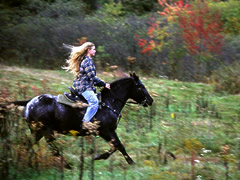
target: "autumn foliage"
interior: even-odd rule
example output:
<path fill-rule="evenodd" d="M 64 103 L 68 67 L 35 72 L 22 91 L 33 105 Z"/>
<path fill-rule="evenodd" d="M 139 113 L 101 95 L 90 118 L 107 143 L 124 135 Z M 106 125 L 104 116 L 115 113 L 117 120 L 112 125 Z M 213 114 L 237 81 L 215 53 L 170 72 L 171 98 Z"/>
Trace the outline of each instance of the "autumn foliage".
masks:
<path fill-rule="evenodd" d="M 209 7 L 207 2 L 205 1 L 196 0 L 193 4 L 185 3 L 184 0 L 180 0 L 175 2 L 172 0 L 158 0 L 159 4 L 163 7 L 163 10 L 158 14 L 166 17 L 169 23 L 176 23 L 180 28 L 181 34 L 184 41 L 185 46 L 189 53 L 195 55 L 207 53 L 217 53 L 221 52 L 222 44 L 223 46 L 222 24 L 220 20 L 220 13 L 216 11 L 212 11 Z M 151 22 L 147 34 L 151 40 L 138 39 L 138 43 L 142 53 L 149 53 L 155 49 L 160 50 L 163 46 L 164 42 L 164 38 L 168 36 L 167 31 L 167 27 L 159 27 L 160 22 L 155 20 L 155 23 Z"/>
<path fill-rule="evenodd" d="M 223 35 L 221 34 L 222 30 L 220 18 L 220 14 L 217 12 L 212 12 L 209 8 L 207 3 L 199 1 L 194 5 L 196 6 L 188 6 L 187 10 L 189 10 L 185 13 L 178 12 L 178 19 L 179 24 L 183 31 L 183 35 L 185 43 L 187 47 L 187 48 L 191 54 L 200 54 L 203 52 L 217 53 L 221 51 L 222 44 L 223 40 Z"/>
<path fill-rule="evenodd" d="M 141 53 L 145 54 L 146 53 L 150 55 L 151 55 L 152 51 L 154 50 L 161 51 L 162 47 L 163 48 L 165 40 L 169 35 L 167 31 L 167 27 L 162 26 L 160 21 L 158 21 L 153 17 L 149 17 L 149 21 L 148 23 L 149 25 L 147 34 L 149 38 L 147 40 L 145 39 L 139 38 L 139 35 L 136 35 L 136 38 L 138 42 L 139 47 L 142 49 L 141 52 Z"/>

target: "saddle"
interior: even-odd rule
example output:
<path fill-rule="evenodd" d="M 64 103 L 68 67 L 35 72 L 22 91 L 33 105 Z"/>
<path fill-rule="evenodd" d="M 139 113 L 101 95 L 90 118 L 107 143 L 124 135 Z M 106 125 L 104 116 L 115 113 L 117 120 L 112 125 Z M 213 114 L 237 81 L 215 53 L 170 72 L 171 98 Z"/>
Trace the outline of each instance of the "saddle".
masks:
<path fill-rule="evenodd" d="M 70 103 L 71 105 L 76 103 L 81 102 L 84 104 L 88 104 L 87 100 L 81 95 L 77 95 L 79 94 L 71 87 L 69 87 L 70 93 L 63 92 L 65 93 L 63 95 L 59 95 L 58 98 L 58 102 L 69 105 Z M 97 97 L 99 101 L 100 104 L 101 102 L 101 93 L 97 93 Z M 97 92 L 95 91 L 94 91 L 95 93 Z"/>
<path fill-rule="evenodd" d="M 64 92 L 64 94 L 65 98 L 71 102 L 75 103 L 75 102 L 79 101 L 83 101 L 84 103 L 88 103 L 87 102 L 83 96 L 82 95 L 78 95 L 78 93 L 71 87 L 69 87 L 70 93 L 68 93 Z"/>
<path fill-rule="evenodd" d="M 69 87 L 70 93 L 68 93 L 64 92 L 64 95 L 60 94 L 57 98 L 57 102 L 63 104 L 68 105 L 74 107 L 82 108 L 83 107 L 88 107 L 88 103 L 86 99 L 81 95 L 77 95 L 79 94 L 71 87 Z M 121 119 L 121 113 L 111 107 L 112 106 L 107 105 L 103 102 L 102 101 L 101 92 L 97 93 L 97 97 L 99 101 L 99 109 L 102 109 L 102 107 L 105 107 L 109 109 L 113 112 L 117 114 Z M 97 92 L 95 91 L 94 91 L 95 93 Z"/>

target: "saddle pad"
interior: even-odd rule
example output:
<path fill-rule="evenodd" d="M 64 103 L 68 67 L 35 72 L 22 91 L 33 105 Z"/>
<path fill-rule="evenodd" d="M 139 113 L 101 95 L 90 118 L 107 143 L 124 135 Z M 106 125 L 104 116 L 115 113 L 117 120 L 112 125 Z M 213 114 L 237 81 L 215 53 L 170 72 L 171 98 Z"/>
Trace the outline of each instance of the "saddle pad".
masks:
<path fill-rule="evenodd" d="M 63 94 L 59 94 L 57 97 L 57 102 L 63 104 L 73 107 L 81 108 L 88 107 L 88 104 L 81 102 L 80 101 L 76 102 L 71 101 L 64 96 Z"/>

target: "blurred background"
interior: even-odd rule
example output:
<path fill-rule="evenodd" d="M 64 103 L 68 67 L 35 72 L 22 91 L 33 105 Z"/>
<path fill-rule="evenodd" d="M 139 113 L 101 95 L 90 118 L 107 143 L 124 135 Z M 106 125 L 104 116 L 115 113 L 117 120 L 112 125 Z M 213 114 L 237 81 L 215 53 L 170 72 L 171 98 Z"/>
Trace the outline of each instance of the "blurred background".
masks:
<path fill-rule="evenodd" d="M 61 148 L 63 154 L 74 167 L 72 171 L 64 170 L 60 160 L 54 160 L 43 139 L 37 147 L 32 147 L 30 132 L 22 116 L 22 109 L 10 106 L 6 109 L 0 108 L 0 132 L 1 136 L 0 161 L 1 179 L 128 179 L 218 179 L 230 179 L 237 180 L 240 176 L 240 137 L 239 133 L 240 105 L 240 2 L 236 0 L 0 0 L 0 62 L 1 66 L 0 79 L 0 96 L 1 104 L 7 101 L 31 98 L 39 94 L 48 93 L 56 94 L 63 93 L 72 82 L 73 76 L 61 69 L 69 55 L 68 50 L 63 47 L 62 43 L 78 46 L 87 41 L 93 42 L 96 46 L 97 52 L 94 61 L 100 77 L 109 82 L 124 76 L 130 71 L 136 71 L 154 99 L 154 105 L 148 109 L 132 105 L 123 110 L 123 116 L 117 131 L 126 148 L 137 164 L 134 168 L 127 165 L 120 153 L 115 153 L 109 160 L 92 162 L 92 152 L 101 152 L 108 149 L 108 144 L 99 139 L 89 138 L 77 138 L 71 133 L 67 136 L 58 135 L 58 144 Z M 80 161 L 80 152 L 84 152 L 85 162 Z M 80 165 L 84 165 L 84 174 L 80 169 Z"/>
<path fill-rule="evenodd" d="M 136 58 L 133 70 L 156 76 L 166 76 L 171 79 L 177 79 L 187 81 L 194 81 L 205 80 L 217 70 L 225 66 L 234 65 L 230 68 L 239 67 L 238 63 L 240 50 L 239 35 L 240 28 L 239 21 L 239 2 L 236 0 L 223 1 L 217 0 L 210 0 L 200 4 L 199 0 L 180 1 L 170 0 L 135 0 L 131 1 L 123 0 L 20 0 L 2 0 L 0 5 L 1 7 L 0 25 L 1 29 L 0 34 L 1 41 L 0 48 L 1 57 L 0 62 L 9 65 L 22 65 L 32 67 L 54 69 L 60 69 L 68 55 L 66 49 L 63 49 L 62 43 L 74 45 L 79 45 L 85 41 L 90 41 L 95 43 L 97 47 L 97 56 L 96 58 L 98 69 L 105 70 L 106 65 L 118 65 L 125 71 L 129 70 L 128 56 Z M 196 12 L 188 16 L 183 14 L 188 11 Z M 186 11 L 186 4 L 193 6 Z M 145 45 L 141 44 L 142 40 L 146 40 Z M 172 8 L 166 8 L 168 3 Z M 183 5 L 179 4 L 181 1 Z M 190 48 L 197 48 L 193 50 Z"/>

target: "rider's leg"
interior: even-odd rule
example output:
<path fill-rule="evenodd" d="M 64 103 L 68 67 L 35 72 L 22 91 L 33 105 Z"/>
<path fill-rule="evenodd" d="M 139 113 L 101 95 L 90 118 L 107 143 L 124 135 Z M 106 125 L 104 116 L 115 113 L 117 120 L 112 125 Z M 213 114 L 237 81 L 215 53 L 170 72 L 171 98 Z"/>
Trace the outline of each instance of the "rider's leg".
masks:
<path fill-rule="evenodd" d="M 91 122 L 89 121 L 93 118 L 97 111 L 99 106 L 98 98 L 97 97 L 93 91 L 91 91 L 87 90 L 83 92 L 82 95 L 87 101 L 89 105 L 85 114 L 83 118 L 83 122 Z"/>

